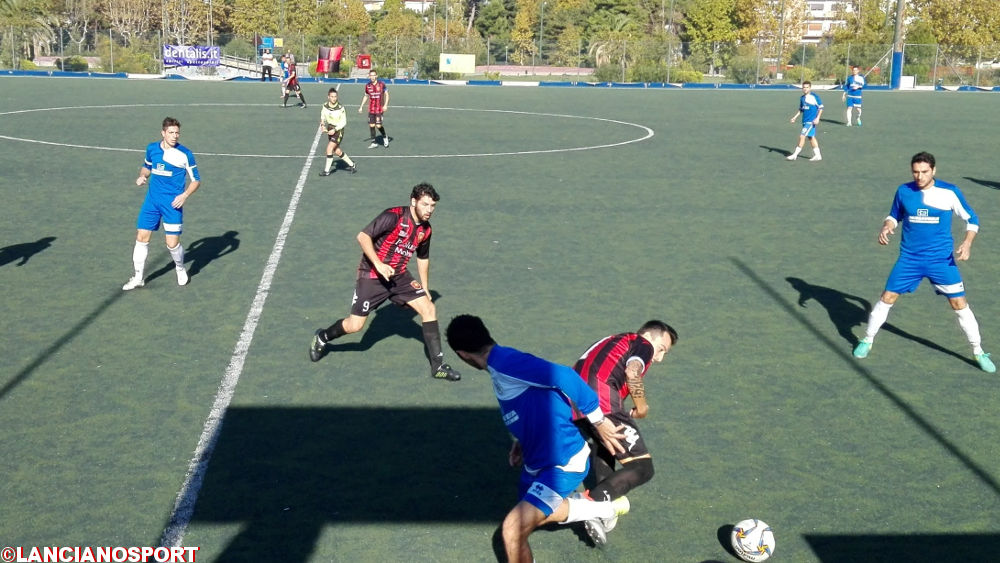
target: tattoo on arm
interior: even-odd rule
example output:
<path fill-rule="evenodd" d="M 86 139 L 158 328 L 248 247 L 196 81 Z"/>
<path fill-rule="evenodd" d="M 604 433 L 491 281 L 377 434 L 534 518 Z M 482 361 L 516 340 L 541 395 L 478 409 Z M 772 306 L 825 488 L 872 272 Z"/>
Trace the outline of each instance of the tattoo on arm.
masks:
<path fill-rule="evenodd" d="M 645 395 L 644 387 L 640 371 L 640 364 L 637 362 L 627 364 L 625 372 L 629 388 L 629 392 L 633 399 L 642 399 Z"/>

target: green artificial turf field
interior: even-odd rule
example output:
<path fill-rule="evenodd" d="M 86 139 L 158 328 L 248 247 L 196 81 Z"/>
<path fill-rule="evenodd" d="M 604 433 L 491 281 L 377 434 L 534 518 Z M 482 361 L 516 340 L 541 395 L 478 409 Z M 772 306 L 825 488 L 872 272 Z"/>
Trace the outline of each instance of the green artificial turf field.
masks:
<path fill-rule="evenodd" d="M 17 78 L 0 81 L 0 283 L 3 287 L 0 389 L 0 544 L 14 546 L 155 546 L 179 513 L 184 546 L 199 546 L 198 561 L 492 561 L 491 534 L 516 499 L 517 471 L 506 466 L 508 441 L 487 376 L 445 355 L 464 375 L 458 384 L 430 379 L 417 317 L 390 304 L 373 314 L 364 333 L 343 338 L 323 361 L 311 364 L 306 351 L 313 332 L 348 313 L 360 250 L 354 237 L 381 209 L 406 203 L 411 186 L 428 180 L 443 194 L 434 217 L 430 283 L 442 324 L 461 312 L 482 316 L 498 341 L 570 365 L 594 340 L 659 317 L 679 329 L 680 342 L 646 379 L 651 415 L 639 423 L 658 470 L 652 481 L 629 494 L 632 504 L 603 551 L 591 548 L 577 527 L 540 530 L 531 539 L 537 561 L 729 562 L 728 526 L 751 516 L 771 523 L 778 541 L 774 562 L 990 560 L 1000 533 L 999 377 L 978 371 L 949 305 L 927 285 L 898 301 L 866 361 L 851 358 L 852 347 L 895 259 L 898 239 L 881 248 L 875 238 L 897 185 L 909 180 L 909 156 L 924 149 L 938 156 L 938 177 L 960 185 L 984 226 L 962 271 L 989 352 L 999 350 L 1000 169 L 994 148 L 1000 98 L 984 93 L 866 93 L 863 128 L 844 128 L 840 92 L 817 91 L 827 106 L 819 131 L 823 162 L 784 161 L 797 138 L 797 92 L 390 86 L 389 147 L 369 150 L 359 84 L 340 87 L 350 120 L 344 145 L 360 171 L 319 178 L 325 137 L 309 160 L 327 85 L 304 85 L 310 107 L 281 109 L 276 84 Z M 145 191 L 133 183 L 147 143 L 157 139 L 166 114 L 183 122 L 181 141 L 196 153 L 204 185 L 186 204 L 184 236 L 191 284 L 177 287 L 161 232 L 152 237 L 145 288 L 124 294 L 120 288 L 130 274 L 135 218 Z M 193 511 L 173 510 L 203 437 L 215 444 L 187 497 Z"/>

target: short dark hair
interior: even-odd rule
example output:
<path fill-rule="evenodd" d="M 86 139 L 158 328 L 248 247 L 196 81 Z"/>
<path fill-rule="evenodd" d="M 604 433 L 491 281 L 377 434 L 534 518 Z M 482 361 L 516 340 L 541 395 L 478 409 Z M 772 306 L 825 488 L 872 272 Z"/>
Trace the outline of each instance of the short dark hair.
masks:
<path fill-rule="evenodd" d="M 496 344 L 483 322 L 479 317 L 467 314 L 462 314 L 452 319 L 446 330 L 446 338 L 449 345 L 453 350 L 474 353 L 478 353 L 491 345 Z"/>
<path fill-rule="evenodd" d="M 180 121 L 176 119 L 168 116 L 169 117 L 165 117 L 162 123 L 162 130 L 166 130 L 169 127 L 174 126 L 181 127 Z"/>
<path fill-rule="evenodd" d="M 432 185 L 425 182 L 423 182 L 413 187 L 411 194 L 411 198 L 419 201 L 421 199 L 425 196 L 430 196 L 435 203 L 441 198 Z"/>
<path fill-rule="evenodd" d="M 812 85 L 811 81 L 807 80 L 804 80 L 801 85 L 803 86 L 807 85 L 812 86 Z"/>
<path fill-rule="evenodd" d="M 335 93 L 335 92 L 339 94 L 339 91 L 337 87 L 331 87 L 328 91 L 328 95 L 331 93 Z"/>
<path fill-rule="evenodd" d="M 638 334 L 642 334 L 646 332 L 652 333 L 654 335 L 659 335 L 665 333 L 669 335 L 671 341 L 671 345 L 675 345 L 679 338 L 677 331 L 665 322 L 658 320 L 650 320 L 643 324 L 638 331 Z"/>
<path fill-rule="evenodd" d="M 923 162 L 929 164 L 931 168 L 936 168 L 936 163 L 935 158 L 930 152 L 923 151 L 914 155 L 911 159 L 911 166 L 919 162 Z"/>

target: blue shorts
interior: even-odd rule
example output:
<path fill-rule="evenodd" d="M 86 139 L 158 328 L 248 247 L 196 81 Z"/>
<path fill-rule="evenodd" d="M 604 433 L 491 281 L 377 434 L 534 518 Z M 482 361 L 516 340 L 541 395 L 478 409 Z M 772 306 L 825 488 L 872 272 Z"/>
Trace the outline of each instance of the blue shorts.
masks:
<path fill-rule="evenodd" d="M 560 505 L 566 497 L 573 493 L 582 482 L 588 473 L 590 464 L 588 456 L 586 467 L 583 472 L 570 472 L 556 467 L 544 469 L 533 475 L 522 468 L 519 487 L 521 500 L 528 502 L 539 509 L 548 518 Z"/>
<path fill-rule="evenodd" d="M 936 292 L 950 298 L 961 297 L 965 295 L 964 284 L 953 256 L 949 256 L 947 260 L 937 260 L 929 262 L 920 262 L 901 257 L 896 263 L 890 273 L 886 283 L 885 290 L 900 294 L 914 292 L 925 277 L 929 279 L 934 286 Z"/>
<path fill-rule="evenodd" d="M 811 138 L 815 136 L 816 132 L 815 128 L 815 124 L 809 123 L 807 124 L 803 124 L 800 134 L 802 136 Z"/>
<path fill-rule="evenodd" d="M 164 232 L 171 235 L 180 235 L 182 232 L 182 223 L 183 213 L 182 209 L 176 209 L 171 206 L 171 201 L 152 199 L 147 197 L 144 202 L 138 216 L 136 227 L 141 230 L 158 231 L 162 220 Z"/>
<path fill-rule="evenodd" d="M 860 108 L 862 105 L 862 97 L 853 97 L 848 95 L 846 99 L 846 107 L 850 108 L 852 107 L 856 107 Z"/>

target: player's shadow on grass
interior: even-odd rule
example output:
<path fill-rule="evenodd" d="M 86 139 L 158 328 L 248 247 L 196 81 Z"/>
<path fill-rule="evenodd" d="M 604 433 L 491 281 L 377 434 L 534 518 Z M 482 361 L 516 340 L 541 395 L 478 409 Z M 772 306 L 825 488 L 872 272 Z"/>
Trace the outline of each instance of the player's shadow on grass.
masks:
<path fill-rule="evenodd" d="M 0 266 L 2 266 L 19 261 L 15 266 L 21 266 L 26 264 L 30 258 L 50 247 L 52 243 L 57 237 L 44 237 L 34 242 L 15 244 L 0 248 Z"/>
<path fill-rule="evenodd" d="M 868 314 L 871 309 L 871 303 L 862 298 L 830 288 L 811 284 L 799 278 L 787 277 L 786 279 L 799 294 L 798 303 L 799 307 L 806 307 L 809 301 L 814 300 L 827 310 L 828 316 L 842 338 L 848 342 L 852 348 L 860 341 L 853 331 L 854 327 L 863 325 L 867 320 Z M 908 332 L 890 323 L 883 324 L 882 330 L 889 332 L 937 351 L 957 358 L 973 366 L 979 367 L 975 361 L 927 339 Z"/>
<path fill-rule="evenodd" d="M 852 534 L 832 535 L 808 534 L 803 536 L 821 563 L 860 562 L 881 562 L 936 563 L 942 561 L 980 562 L 996 561 L 996 547 L 1000 539 L 1000 534 L 992 533 L 916 534 L 856 535 Z"/>
<path fill-rule="evenodd" d="M 237 231 L 228 231 L 222 235 L 214 237 L 206 237 L 195 241 L 185 246 L 185 263 L 189 276 L 194 277 L 206 266 L 215 260 L 238 250 L 240 243 Z M 172 261 L 165 266 L 154 272 L 146 278 L 147 282 L 169 273 L 175 269 Z"/>
<path fill-rule="evenodd" d="M 502 464 L 509 442 L 497 408 L 239 407 L 229 409 L 193 511 L 192 525 L 239 524 L 239 530 L 214 562 L 277 561 L 288 563 L 308 562 L 324 528 L 344 526 L 349 534 L 363 538 L 364 524 L 395 528 L 397 536 L 408 534 L 406 524 L 499 523 L 517 499 L 517 471 Z M 434 539 L 415 534 L 411 540 L 413 560 L 434 560 Z M 353 548 L 378 561 L 379 545 Z M 469 545 L 470 553 L 487 553 L 489 538 L 484 538 L 482 545 Z"/>
<path fill-rule="evenodd" d="M 766 146 L 764 145 L 760 145 L 760 148 L 767 150 L 769 152 L 776 152 L 786 157 L 792 154 L 791 151 L 785 149 L 774 147 Z"/>
<path fill-rule="evenodd" d="M 378 342 L 390 337 L 399 336 L 416 340 L 423 342 L 423 336 L 421 320 L 413 309 L 407 306 L 399 306 L 388 301 L 374 312 L 362 330 L 360 342 L 341 342 L 346 338 L 351 338 L 351 334 L 333 342 L 328 345 L 329 352 L 342 352 L 347 351 L 356 352 L 369 350 Z M 431 298 L 436 304 L 440 297 L 440 293 L 435 290 L 431 290 Z"/>
<path fill-rule="evenodd" d="M 1000 182 L 982 179 L 975 178 L 966 176 L 965 179 L 980 185 L 990 188 L 1000 190 Z"/>

